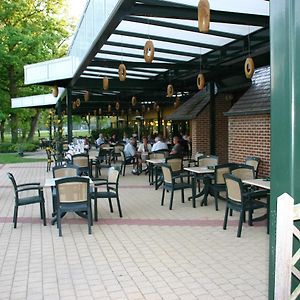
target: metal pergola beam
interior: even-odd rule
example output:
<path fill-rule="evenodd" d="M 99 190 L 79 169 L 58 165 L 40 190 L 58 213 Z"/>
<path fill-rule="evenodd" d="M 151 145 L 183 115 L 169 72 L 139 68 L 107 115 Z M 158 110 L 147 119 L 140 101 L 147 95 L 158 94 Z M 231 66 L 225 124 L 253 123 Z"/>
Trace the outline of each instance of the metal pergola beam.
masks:
<path fill-rule="evenodd" d="M 150 38 L 153 40 L 161 41 L 164 42 L 168 42 L 176 44 L 180 44 L 185 45 L 197 47 L 211 49 L 216 50 L 220 48 L 220 46 L 192 41 L 177 39 L 163 36 L 159 36 L 151 34 L 150 36 L 147 34 L 138 33 L 120 30 L 116 30 L 115 29 L 114 34 L 122 36 L 127 36 L 132 37 L 145 39 L 146 40 Z"/>
<path fill-rule="evenodd" d="M 195 11 L 195 7 L 186 5 L 176 6 L 170 1 L 171 5 L 167 5 L 168 1 L 159 1 L 155 4 L 150 4 L 136 3 L 134 7 L 131 9 L 130 14 L 136 16 L 149 17 L 168 18 L 177 19 L 198 20 L 198 14 L 196 9 Z M 269 25 L 269 17 L 260 15 L 241 13 L 230 12 L 210 10 L 210 21 L 213 22 L 233 24 L 246 25 L 260 26 L 264 27 Z"/>
<path fill-rule="evenodd" d="M 180 55 L 181 56 L 195 57 L 197 54 L 189 52 L 184 51 L 180 51 L 169 49 L 162 48 L 158 47 L 155 47 L 155 52 L 162 52 L 168 54 Z M 120 47 L 131 49 L 135 49 L 143 51 L 144 50 L 144 46 L 124 43 L 119 42 L 107 41 L 105 45 L 111 46 Z"/>
<path fill-rule="evenodd" d="M 129 21 L 131 22 L 158 26 L 170 28 L 187 31 L 190 32 L 195 32 L 199 33 L 199 31 L 198 27 L 195 27 L 181 24 L 163 21 L 153 20 L 153 19 L 130 16 L 128 16 L 124 18 L 125 21 Z M 211 30 L 210 29 L 208 33 L 201 33 L 215 36 L 228 38 L 233 39 L 237 39 L 241 37 L 241 35 L 226 32 L 222 31 Z"/>
<path fill-rule="evenodd" d="M 131 53 L 113 51 L 105 50 L 100 50 L 98 53 L 100 54 L 115 55 L 120 57 L 120 60 L 122 60 L 122 57 L 128 57 L 133 58 L 144 59 L 144 55 L 134 54 L 129 54 Z M 159 57 L 159 54 L 155 56 L 155 60 L 156 60 L 168 63 L 174 63 L 178 62 L 178 60 L 170 59 Z"/>
<path fill-rule="evenodd" d="M 188 69 L 192 69 L 196 68 L 200 65 L 199 64 L 194 62 L 178 62 L 177 64 L 157 63 L 153 62 L 155 63 L 148 64 L 144 62 L 126 62 L 126 69 L 130 69 L 134 70 L 135 68 L 152 69 L 164 69 L 173 70 Z M 112 60 L 108 59 L 104 59 L 97 57 L 90 63 L 90 66 L 98 66 L 107 67 L 118 68 L 121 62 L 119 61 Z"/>

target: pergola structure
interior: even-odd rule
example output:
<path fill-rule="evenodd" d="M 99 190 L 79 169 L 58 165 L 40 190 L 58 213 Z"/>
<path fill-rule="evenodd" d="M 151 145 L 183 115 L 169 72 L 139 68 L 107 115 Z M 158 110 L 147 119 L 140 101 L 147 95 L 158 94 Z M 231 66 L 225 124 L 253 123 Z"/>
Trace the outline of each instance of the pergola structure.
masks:
<path fill-rule="evenodd" d="M 249 54 L 253 57 L 256 66 L 269 65 L 269 52 L 271 69 L 271 125 L 272 129 L 271 158 L 271 171 L 272 185 L 270 207 L 270 241 L 269 300 L 274 298 L 275 227 L 276 219 L 276 198 L 285 191 L 295 198 L 295 202 L 299 204 L 300 194 L 300 170 L 299 166 L 300 138 L 299 121 L 300 107 L 299 103 L 300 91 L 299 79 L 300 75 L 299 65 L 300 41 L 300 2 L 296 0 L 270 0 L 270 35 L 269 31 L 269 1 L 260 0 L 224 1 L 210 0 L 211 16 L 211 27 L 207 34 L 199 33 L 196 25 L 198 0 L 181 1 L 143 0 L 120 0 L 80 63 L 73 76 L 64 79 L 39 82 L 45 84 L 67 87 L 67 109 L 69 117 L 74 113 L 85 114 L 103 106 L 104 114 L 106 105 L 118 100 L 124 109 L 131 106 L 131 97 L 135 96 L 144 101 L 158 101 L 163 106 L 171 103 L 165 96 L 167 84 L 172 83 L 176 92 L 189 96 L 197 91 L 196 77 L 199 72 L 205 73 L 206 81 L 214 82 L 221 88 L 229 84 L 243 84 L 243 63 Z M 149 38 L 155 43 L 155 59 L 150 65 L 143 61 L 143 46 Z M 72 100 L 83 96 L 85 90 L 91 93 L 90 101 L 82 104 L 77 111 L 72 111 Z M 118 65 L 123 62 L 126 66 L 128 75 L 125 81 L 119 81 L 117 71 Z M 109 91 L 103 91 L 102 79 L 106 75 L 109 79 Z M 300 280 L 294 279 L 292 291 Z"/>
<path fill-rule="evenodd" d="M 133 109 L 146 109 L 155 102 L 161 108 L 172 105 L 176 96 L 181 97 L 182 101 L 188 99 L 198 91 L 196 80 L 199 73 L 203 73 L 207 82 L 215 82 L 220 89 L 233 84 L 237 86 L 249 85 L 243 73 L 245 60 L 250 54 L 254 61 L 256 67 L 269 64 L 269 2 L 261 0 L 236 2 L 237 1 L 210 1 L 210 29 L 208 33 L 200 33 L 198 27 L 198 0 L 183 1 L 141 0 L 143 1 L 125 0 L 119 1 L 77 69 L 73 77 L 39 83 L 67 88 L 72 101 L 80 99 L 80 107 L 73 109 L 72 114 L 84 115 L 89 114 L 98 114 L 101 107 L 101 115 L 112 114 L 128 113 L 133 95 L 137 100 L 137 104 Z M 143 53 L 146 40 L 152 40 L 155 50 L 154 59 L 152 63 L 145 62 Z M 123 63 L 126 67 L 127 73 L 125 81 L 119 81 L 118 68 Z M 174 85 L 174 97 L 166 97 L 168 84 Z M 109 81 L 109 89 L 104 91 L 102 81 L 105 76 Z M 88 92 L 89 102 L 84 102 L 84 95 Z M 121 105 L 118 112 L 116 108 L 117 101 Z M 112 107 L 108 113 L 108 105 Z"/>

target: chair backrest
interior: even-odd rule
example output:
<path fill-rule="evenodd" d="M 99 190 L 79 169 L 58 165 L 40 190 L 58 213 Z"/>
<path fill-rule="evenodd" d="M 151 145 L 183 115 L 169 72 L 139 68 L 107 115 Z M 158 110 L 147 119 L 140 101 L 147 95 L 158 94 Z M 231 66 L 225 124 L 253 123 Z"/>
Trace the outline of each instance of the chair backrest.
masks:
<path fill-rule="evenodd" d="M 153 152 L 149 153 L 150 160 L 151 159 L 163 159 L 167 157 L 168 155 L 168 150 L 160 150 Z"/>
<path fill-rule="evenodd" d="M 86 154 L 76 154 L 72 156 L 72 160 L 73 164 L 81 168 L 84 167 L 89 167 L 89 156 Z"/>
<path fill-rule="evenodd" d="M 109 183 L 114 183 L 118 184 L 120 173 L 120 168 L 116 167 L 110 167 L 108 171 L 108 178 L 107 178 Z"/>
<path fill-rule="evenodd" d="M 202 156 L 198 157 L 198 163 L 199 167 L 203 167 L 214 166 L 218 165 L 218 156 L 208 155 L 204 156 Z"/>
<path fill-rule="evenodd" d="M 231 174 L 235 176 L 236 177 L 240 178 L 242 180 L 253 179 L 255 178 L 255 174 L 253 166 L 248 165 L 244 164 L 237 164 L 236 166 L 231 169 Z"/>
<path fill-rule="evenodd" d="M 165 184 L 166 183 L 172 183 L 172 171 L 170 166 L 164 164 L 164 165 L 161 166 L 163 174 Z"/>
<path fill-rule="evenodd" d="M 56 180 L 57 200 L 60 203 L 68 203 L 85 202 L 89 200 L 89 178 L 77 177 L 67 177 L 60 179 Z"/>
<path fill-rule="evenodd" d="M 166 163 L 170 166 L 172 171 L 174 172 L 179 171 L 183 169 L 183 159 L 181 158 L 173 157 L 169 157 L 167 158 L 166 159 Z"/>
<path fill-rule="evenodd" d="M 15 179 L 12 173 L 9 172 L 7 173 L 8 177 L 12 183 L 13 185 L 15 194 L 17 194 L 16 190 L 17 192 L 17 184 Z"/>
<path fill-rule="evenodd" d="M 123 163 L 124 162 L 126 161 L 125 154 L 123 150 L 120 150 L 120 159 Z"/>
<path fill-rule="evenodd" d="M 224 174 L 224 178 L 226 186 L 226 191 L 227 199 L 237 202 L 242 202 L 242 195 L 243 187 L 241 179 L 238 178 L 230 174 Z"/>
<path fill-rule="evenodd" d="M 198 160 L 199 157 L 203 157 L 204 155 L 204 153 L 202 152 L 196 152 L 195 155 L 195 159 L 194 157 L 195 161 L 199 161 Z"/>
<path fill-rule="evenodd" d="M 121 150 L 124 150 L 124 146 L 125 148 L 124 144 L 116 144 L 114 147 L 114 153 L 116 154 L 120 154 Z"/>
<path fill-rule="evenodd" d="M 53 177 L 56 178 L 65 177 L 69 177 L 76 176 L 78 171 L 78 170 L 77 166 L 71 165 L 67 165 L 69 166 L 59 166 L 53 167 L 52 172 L 53 170 Z"/>
<path fill-rule="evenodd" d="M 108 143 L 104 143 L 100 145 L 100 149 L 108 147 L 110 147 L 112 146 Z"/>
<path fill-rule="evenodd" d="M 255 174 L 255 177 L 257 177 L 258 173 L 258 168 L 260 163 L 260 159 L 259 157 L 249 156 L 250 157 L 246 157 L 245 162 L 246 166 L 247 165 L 253 166 Z"/>
<path fill-rule="evenodd" d="M 232 164 L 230 163 L 226 164 L 218 165 L 215 166 L 215 184 L 225 184 L 224 178 L 224 174 L 229 174 L 231 172 Z"/>

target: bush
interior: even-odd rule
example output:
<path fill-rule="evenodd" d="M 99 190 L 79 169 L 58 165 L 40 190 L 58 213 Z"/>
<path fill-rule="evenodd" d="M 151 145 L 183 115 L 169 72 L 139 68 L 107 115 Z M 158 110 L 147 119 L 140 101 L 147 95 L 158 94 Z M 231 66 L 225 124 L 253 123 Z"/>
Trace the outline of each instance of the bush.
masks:
<path fill-rule="evenodd" d="M 38 145 L 33 143 L 12 144 L 10 143 L 4 143 L 0 144 L 0 153 L 4 153 L 23 152 L 32 152 L 37 150 L 38 149 Z"/>
<path fill-rule="evenodd" d="M 0 153 L 11 153 L 15 152 L 14 145 L 15 144 L 7 143 L 1 143 L 0 146 Z"/>

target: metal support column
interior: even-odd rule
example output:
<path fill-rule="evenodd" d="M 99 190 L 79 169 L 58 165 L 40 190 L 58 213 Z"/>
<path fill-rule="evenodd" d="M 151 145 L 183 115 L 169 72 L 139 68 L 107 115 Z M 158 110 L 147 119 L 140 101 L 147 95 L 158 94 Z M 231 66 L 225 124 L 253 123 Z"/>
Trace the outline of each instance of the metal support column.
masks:
<path fill-rule="evenodd" d="M 72 103 L 72 93 L 70 88 L 69 90 L 68 88 L 66 97 L 67 115 L 67 127 L 68 141 L 69 145 L 71 143 L 73 139 L 72 132 L 73 128 L 72 123 L 72 108 L 73 110 Z"/>
<path fill-rule="evenodd" d="M 274 299 L 275 247 L 276 242 L 275 238 L 276 214 L 276 200 L 278 196 L 285 192 L 289 194 L 295 199 L 295 204 L 300 202 L 300 134 L 300 66 L 300 0 L 272 0 L 270 3 L 270 38 L 271 60 L 271 165 L 271 177 L 272 183 L 270 206 L 270 251 L 269 274 L 269 299 Z M 299 248 L 299 242 L 294 239 L 294 246 Z M 295 287 L 295 282 L 292 282 L 292 291 Z"/>
<path fill-rule="evenodd" d="M 210 111 L 209 110 L 210 115 L 210 154 L 215 155 L 216 153 L 216 114 L 215 95 L 214 82 L 210 82 L 209 84 L 210 94 L 210 107 L 209 105 Z"/>
<path fill-rule="evenodd" d="M 58 119 L 57 128 L 58 135 L 57 148 L 58 153 L 60 153 L 61 154 L 63 150 L 62 143 L 62 110 L 61 100 L 60 98 L 57 102 L 56 106 Z"/>
<path fill-rule="evenodd" d="M 160 109 L 157 113 L 158 127 L 158 134 L 161 134 L 161 120 Z"/>

